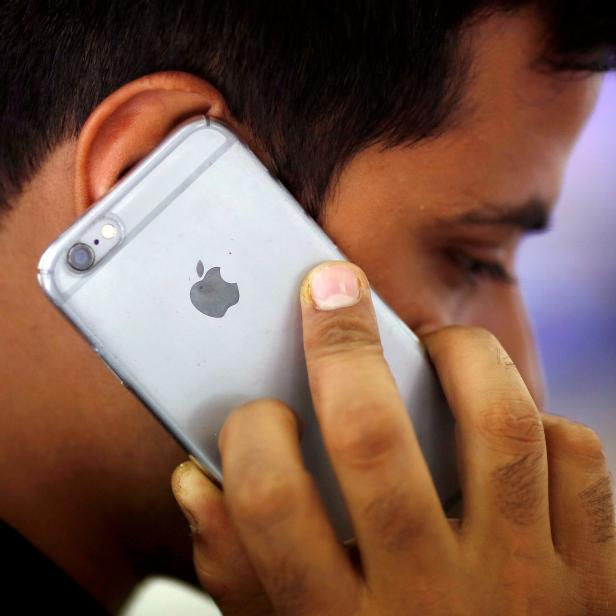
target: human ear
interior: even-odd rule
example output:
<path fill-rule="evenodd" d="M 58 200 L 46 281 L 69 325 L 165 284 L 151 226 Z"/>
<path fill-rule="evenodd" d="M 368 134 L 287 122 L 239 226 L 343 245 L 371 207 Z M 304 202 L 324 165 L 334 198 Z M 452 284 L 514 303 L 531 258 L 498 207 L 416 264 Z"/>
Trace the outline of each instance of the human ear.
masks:
<path fill-rule="evenodd" d="M 97 106 L 82 128 L 77 144 L 75 172 L 75 213 L 78 217 L 95 201 L 103 197 L 128 169 L 137 163 L 158 145 L 173 128 L 189 117 L 200 114 L 220 119 L 238 132 L 242 132 L 234 121 L 220 92 L 204 80 L 190 74 L 178 72 L 161 72 L 142 77 L 119 88 Z"/>

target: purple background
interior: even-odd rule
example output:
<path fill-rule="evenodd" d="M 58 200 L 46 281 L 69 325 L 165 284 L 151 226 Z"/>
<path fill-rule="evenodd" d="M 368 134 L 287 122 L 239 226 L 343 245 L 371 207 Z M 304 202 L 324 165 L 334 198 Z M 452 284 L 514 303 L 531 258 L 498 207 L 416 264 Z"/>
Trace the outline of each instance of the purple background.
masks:
<path fill-rule="evenodd" d="M 523 291 L 535 329 L 547 383 L 548 396 L 546 410 L 575 419 L 593 427 L 602 437 L 612 470 L 616 474 L 616 74 L 606 78 L 594 113 L 572 155 L 560 200 L 555 211 L 552 229 L 547 234 L 529 237 L 523 244 L 518 266 Z"/>

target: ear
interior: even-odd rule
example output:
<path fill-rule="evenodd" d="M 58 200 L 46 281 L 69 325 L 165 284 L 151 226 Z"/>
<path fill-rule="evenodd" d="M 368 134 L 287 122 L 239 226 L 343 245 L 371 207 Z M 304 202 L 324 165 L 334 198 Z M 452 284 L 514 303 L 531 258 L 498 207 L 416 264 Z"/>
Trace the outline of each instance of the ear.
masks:
<path fill-rule="evenodd" d="M 95 201 L 103 197 L 125 172 L 156 147 L 173 128 L 192 115 L 204 114 L 223 121 L 242 136 L 243 131 L 234 121 L 220 92 L 204 80 L 186 73 L 174 72 L 162 72 L 142 77 L 123 86 L 112 94 L 97 107 L 84 124 L 77 143 L 75 174 L 75 201 L 76 214 L 80 215 Z"/>

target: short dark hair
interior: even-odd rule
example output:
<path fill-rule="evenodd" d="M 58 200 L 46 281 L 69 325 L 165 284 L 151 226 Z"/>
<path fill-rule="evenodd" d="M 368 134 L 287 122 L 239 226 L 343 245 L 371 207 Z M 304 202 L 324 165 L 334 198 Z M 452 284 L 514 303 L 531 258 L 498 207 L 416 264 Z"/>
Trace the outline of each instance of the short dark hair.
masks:
<path fill-rule="evenodd" d="M 469 18 L 493 11 L 514 11 L 531 5 L 544 14 L 548 30 L 544 60 L 555 68 L 605 70 L 615 65 L 616 27 L 613 16 L 600 0 L 473 1 L 411 0 L 402 1 L 356 0 L 352 3 L 316 0 L 203 0 L 143 1 L 139 2 L 50 0 L 46 1 L 2 0 L 0 9 L 0 206 L 7 207 L 58 144 L 76 135 L 94 107 L 118 87 L 145 74 L 167 70 L 187 71 L 208 80 L 222 92 L 234 116 L 248 127 L 270 158 L 273 170 L 315 219 L 331 180 L 350 156 L 369 144 L 381 142 L 387 146 L 424 139 L 445 130 L 455 111 L 467 65 L 460 35 Z M 603 51 L 604 64 L 589 63 L 589 52 Z"/>

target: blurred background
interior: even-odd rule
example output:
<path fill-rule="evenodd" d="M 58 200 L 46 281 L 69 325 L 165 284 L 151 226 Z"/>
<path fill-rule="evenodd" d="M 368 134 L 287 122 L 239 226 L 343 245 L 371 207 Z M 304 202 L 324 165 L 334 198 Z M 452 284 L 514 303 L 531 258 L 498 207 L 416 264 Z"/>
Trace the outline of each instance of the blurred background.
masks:
<path fill-rule="evenodd" d="M 546 234 L 529 238 L 522 249 L 519 265 L 523 291 L 534 326 L 548 388 L 547 411 L 566 416 L 591 426 L 603 438 L 612 471 L 616 473 L 616 75 L 610 75 L 605 81 L 596 110 L 573 154 L 559 204 L 556 208 L 553 229 Z"/>
<path fill-rule="evenodd" d="M 518 270 L 541 355 L 548 392 L 546 411 L 569 417 L 592 427 L 602 437 L 612 472 L 616 476 L 616 74 L 606 78 L 596 109 L 573 154 L 559 204 L 556 210 L 552 229 L 548 233 L 528 238 L 522 246 Z M 157 578 L 145 582 L 136 589 L 121 616 L 209 616 L 220 613 L 204 595 L 171 580 Z"/>

